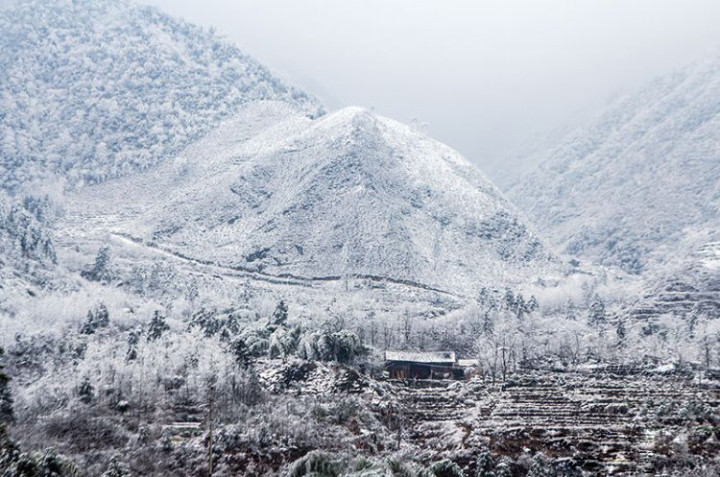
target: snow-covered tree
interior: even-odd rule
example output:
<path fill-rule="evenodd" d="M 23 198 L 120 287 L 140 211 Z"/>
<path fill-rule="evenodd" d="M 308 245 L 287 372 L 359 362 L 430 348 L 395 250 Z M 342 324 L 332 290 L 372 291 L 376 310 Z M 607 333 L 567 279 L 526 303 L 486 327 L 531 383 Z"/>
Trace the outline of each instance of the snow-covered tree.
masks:
<path fill-rule="evenodd" d="M 170 329 L 169 325 L 167 324 L 166 317 L 159 310 L 155 310 L 152 318 L 148 326 L 147 335 L 147 340 L 152 341 L 159 339 L 164 333 Z"/>
<path fill-rule="evenodd" d="M 497 464 L 495 472 L 496 477 L 512 477 L 513 474 L 511 464 L 507 458 L 501 458 Z"/>
<path fill-rule="evenodd" d="M 81 276 L 91 281 L 97 281 L 107 283 L 114 279 L 114 274 L 111 268 L 112 256 L 110 247 L 106 245 L 100 248 L 93 264 L 81 272 Z"/>
<path fill-rule="evenodd" d="M 110 322 L 109 314 L 108 310 L 104 304 L 101 303 L 93 310 L 88 311 L 87 318 L 80 331 L 80 333 L 89 335 L 95 333 L 100 329 L 107 327 Z"/>
<path fill-rule="evenodd" d="M 491 455 L 489 449 L 485 448 L 482 448 L 478 456 L 476 464 L 476 477 L 496 477 L 494 460 Z"/>
<path fill-rule="evenodd" d="M 284 358 L 292 354 L 296 351 L 300 333 L 300 328 L 294 328 L 290 329 L 281 327 L 275 330 L 270 336 L 269 341 L 269 355 L 274 358 L 278 357 L 282 357 Z"/>
<path fill-rule="evenodd" d="M 530 468 L 527 474 L 527 477 L 554 477 L 554 472 L 552 467 L 552 463 L 543 453 L 538 453 L 533 457 Z"/>
<path fill-rule="evenodd" d="M 286 326 L 288 317 L 288 307 L 284 300 L 281 300 L 274 311 L 272 316 L 270 320 L 270 324 L 278 326 Z"/>
<path fill-rule="evenodd" d="M 532 313 L 538 310 L 539 306 L 537 299 L 534 295 L 532 295 L 526 304 L 526 308 L 528 311 L 528 313 Z"/>
<path fill-rule="evenodd" d="M 128 349 L 126 353 L 126 360 L 131 361 L 136 359 L 138 354 L 138 346 L 142 332 L 142 328 L 136 328 L 128 332 Z"/>
<path fill-rule="evenodd" d="M 590 307 L 588 317 L 588 322 L 593 326 L 598 328 L 602 328 L 606 325 L 607 321 L 607 316 L 604 301 L 596 294 L 595 297 Z"/>
<path fill-rule="evenodd" d="M 125 464 L 124 465 L 118 456 L 113 456 L 107 469 L 100 477 L 132 477 L 131 473 Z"/>
<path fill-rule="evenodd" d="M 431 472 L 433 473 L 435 477 L 464 477 L 464 474 L 462 470 L 459 465 L 449 460 L 447 459 L 433 463 L 430 467 Z"/>

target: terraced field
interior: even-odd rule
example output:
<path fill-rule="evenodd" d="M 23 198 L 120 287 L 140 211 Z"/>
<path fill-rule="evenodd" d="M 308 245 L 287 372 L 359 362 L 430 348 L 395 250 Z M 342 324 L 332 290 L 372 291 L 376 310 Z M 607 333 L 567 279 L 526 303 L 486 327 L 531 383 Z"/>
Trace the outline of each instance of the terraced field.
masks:
<path fill-rule="evenodd" d="M 528 373 L 502 383 L 485 383 L 479 380 L 464 382 L 424 382 L 398 384 L 398 395 L 407 410 L 405 436 L 408 443 L 456 456 L 469 472 L 473 472 L 474 447 L 488 446 L 494 456 L 508 456 L 515 459 L 521 455 L 541 452 L 551 458 L 572 460 L 591 475 L 659 475 L 660 470 L 679 459 L 702 461 L 716 455 L 720 449 L 718 438 L 720 410 L 720 383 L 713 381 L 702 382 L 688 376 L 611 375 L 589 375 L 565 373 Z"/>

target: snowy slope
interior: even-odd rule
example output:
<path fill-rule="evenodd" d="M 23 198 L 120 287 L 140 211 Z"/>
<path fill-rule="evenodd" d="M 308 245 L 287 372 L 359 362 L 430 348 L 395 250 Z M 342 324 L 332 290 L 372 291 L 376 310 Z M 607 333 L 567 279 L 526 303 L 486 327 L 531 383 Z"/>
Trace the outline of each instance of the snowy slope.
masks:
<path fill-rule="evenodd" d="M 73 234 L 79 217 L 93 217 L 100 229 L 190 259 L 256 274 L 260 277 L 317 282 L 357 278 L 472 294 L 482 285 L 499 286 L 526 282 L 557 268 L 557 263 L 516 211 L 475 167 L 453 150 L 401 124 L 358 108 L 348 108 L 315 120 L 280 102 L 265 102 L 247 107 L 241 114 L 160 168 L 132 178 L 114 181 L 82 191 L 69 202 L 66 234 Z"/>
<path fill-rule="evenodd" d="M 178 151 L 236 112 L 242 104 L 259 99 L 276 99 L 303 107 L 310 114 L 320 114 L 319 106 L 314 100 L 275 77 L 264 67 L 210 32 L 167 16 L 154 8 L 138 6 L 125 0 L 20 0 L 14 7 L 0 12 L 0 186 L 14 190 L 33 181 L 53 179 L 54 174 L 75 182 L 96 182 L 153 166 L 163 158 Z"/>
<path fill-rule="evenodd" d="M 648 284 L 641 298 L 627 307 L 631 316 L 646 320 L 657 318 L 666 315 L 696 319 L 703 317 L 716 319 L 720 317 L 720 242 L 710 242 L 699 247 L 680 260 L 674 260 L 659 273 L 655 274 L 647 280 Z"/>
<path fill-rule="evenodd" d="M 704 233 L 709 241 L 715 239 L 720 211 L 720 58 L 686 68 L 653 82 L 636 94 L 619 102 L 605 112 L 593 126 L 574 132 L 550 151 L 539 151 L 541 166 L 509 188 L 508 195 L 562 251 L 611 265 L 617 265 L 630 272 L 640 273 L 650 264 L 656 264 L 683 251 L 677 245 L 686 240 L 690 234 Z"/>

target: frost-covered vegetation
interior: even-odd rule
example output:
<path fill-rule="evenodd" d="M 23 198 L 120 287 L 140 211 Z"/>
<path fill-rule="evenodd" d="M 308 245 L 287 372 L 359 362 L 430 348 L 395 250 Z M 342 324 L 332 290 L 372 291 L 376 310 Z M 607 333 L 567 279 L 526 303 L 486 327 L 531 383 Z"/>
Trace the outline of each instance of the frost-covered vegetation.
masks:
<path fill-rule="evenodd" d="M 39 287 L 52 288 L 57 278 L 54 273 L 57 259 L 56 249 L 53 240 L 52 225 L 57 213 L 57 209 L 46 195 L 41 199 L 29 195 L 23 199 L 16 197 L 10 197 L 0 191 L 0 314 L 10 311 L 9 297 L 19 290 L 24 289 L 24 293 L 34 295 Z"/>
<path fill-rule="evenodd" d="M 0 477 L 169 475 L 483 477 L 568 477 L 609 474 L 718 475 L 720 444 L 720 246 L 703 226 L 716 215 L 716 195 L 707 196 L 707 185 L 665 184 L 675 195 L 660 221 L 637 232 L 636 214 L 622 222 L 614 209 L 593 223 L 560 227 L 556 239 L 583 261 L 555 256 L 528 222 L 482 174 L 456 152 L 409 127 L 357 107 L 322 116 L 315 100 L 287 85 L 213 33 L 124 1 L 22 0 L 0 12 L 0 244 L 0 344 L 5 351 L 0 372 Z M 714 143 L 716 68 L 710 67 L 653 86 L 647 96 L 670 92 L 649 116 L 608 115 L 591 139 L 572 141 L 559 169 L 554 194 L 591 189 L 604 162 L 640 157 L 633 148 L 670 158 L 656 169 L 631 161 L 616 170 L 671 180 L 673 167 L 686 166 L 711 182 Z M 453 351 L 466 362 L 464 381 L 391 382 L 382 371 L 384 350 Z M 682 262 L 638 278 L 653 253 L 661 254 L 666 232 L 692 246 Z M 579 196 L 572 203 L 604 206 L 620 182 L 605 178 L 601 197 Z M 702 192 L 703 209 L 679 214 L 680 191 Z M 556 219 L 558 208 L 543 194 L 522 197 Z M 633 211 L 650 220 L 657 188 L 641 189 L 650 206 Z M 665 138 L 678 136 L 689 143 L 675 148 L 654 147 Z M 580 175 L 580 158 L 599 167 Z M 626 155 L 614 145 L 634 140 Z M 705 93 L 691 94 L 705 77 Z M 681 111 L 666 122 L 665 110 Z"/>
<path fill-rule="evenodd" d="M 210 31 L 172 18 L 151 7 L 142 7 L 126 1 L 21 0 L 12 8 L 0 10 L 0 125 L 0 185 L 8 189 L 28 188 L 31 183 L 57 175 L 68 179 L 71 184 L 80 182 L 93 183 L 151 167 L 205 133 L 249 101 L 263 99 L 279 100 L 307 107 L 308 114 L 318 114 L 319 107 L 312 99 L 275 77 L 264 67 Z"/>
<path fill-rule="evenodd" d="M 15 257 L 24 263 L 33 262 L 56 262 L 56 254 L 49 229 L 47 215 L 52 213 L 52 205 L 48 198 L 40 199 L 28 196 L 22 201 L 0 194 L 0 238 L 2 246 L 1 250 L 4 257 Z"/>
<path fill-rule="evenodd" d="M 104 283 L 86 274 L 81 287 L 64 299 L 57 290 L 16 304 L 14 316 L 4 318 L 7 369 L 13 377 L 14 419 L 10 435 L 28 459 L 59 459 L 92 476 L 117 471 L 124 475 L 185 475 L 207 472 L 211 428 L 214 475 L 330 475 L 476 475 L 480 467 L 500 475 L 585 475 L 587 459 L 553 452 L 550 438 L 535 436 L 545 421 L 514 421 L 523 414 L 510 406 L 527 401 L 527 410 L 558 402 L 579 385 L 587 390 L 572 402 L 583 425 L 569 423 L 566 437 L 571 447 L 586 438 L 605 439 L 582 419 L 616 426 L 616 416 L 633 416 L 649 429 L 666 429 L 649 450 L 654 457 L 647 464 L 698 468 L 712 464 L 706 455 L 720 419 L 708 383 L 720 360 L 714 343 L 720 332 L 713 321 L 702 319 L 691 333 L 686 323 L 668 319 L 647 323 L 620 320 L 617 303 L 599 297 L 600 284 L 586 285 L 582 299 L 559 305 L 511 290 L 480 289 L 476 305 L 446 316 L 420 317 L 410 305 L 404 313 L 362 315 L 335 304 L 323 308 L 253 292 L 237 294 L 235 305 L 223 306 L 217 288 L 192 282 L 182 287 L 183 273 L 169 273 L 165 279 L 177 284 L 169 288 L 162 279 L 135 282 L 129 278 L 136 268 L 123 269 L 107 248 L 83 268 L 108 274 Z M 382 381 L 381 351 L 385 349 L 457 350 L 462 357 L 478 359 L 471 381 L 427 391 Z M 604 452 L 596 448 L 572 451 L 609 458 L 625 448 Z M 689 440 L 687 457 L 676 459 L 684 438 Z M 627 397 L 634 390 L 644 393 L 642 404 Z M 676 398 L 661 393 L 667 386 L 677 387 Z M 619 399 L 612 392 L 620 382 L 626 391 Z M 641 440 L 631 428 L 614 431 Z M 693 377 L 706 382 L 693 388 Z"/>

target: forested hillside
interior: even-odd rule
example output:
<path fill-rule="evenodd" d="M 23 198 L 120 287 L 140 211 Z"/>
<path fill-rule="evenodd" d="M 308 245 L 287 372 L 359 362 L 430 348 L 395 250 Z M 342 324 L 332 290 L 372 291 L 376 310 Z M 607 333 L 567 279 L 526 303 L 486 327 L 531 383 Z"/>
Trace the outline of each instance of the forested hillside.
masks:
<path fill-rule="evenodd" d="M 512 185 L 507 193 L 562 252 L 617 267 L 634 274 L 642 273 L 650 265 L 664 262 L 671 255 L 682 255 L 716 238 L 720 206 L 720 59 L 715 58 L 688 67 L 649 83 L 638 92 L 619 101 L 608 109 L 591 125 L 571 133 L 555 147 L 536 151 L 540 167 Z"/>
<path fill-rule="evenodd" d="M 55 176 L 67 179 L 71 184 L 96 182 L 150 167 L 210 130 L 222 119 L 236 112 L 240 105 L 256 99 L 275 99 L 306 107 L 309 115 L 321 114 L 318 104 L 304 93 L 284 83 L 261 65 L 210 31 L 172 18 L 153 8 L 140 6 L 121 0 L 24 0 L 12 9 L 0 10 L 0 185 L 12 190 L 27 186 L 34 181 L 51 179 Z"/>

